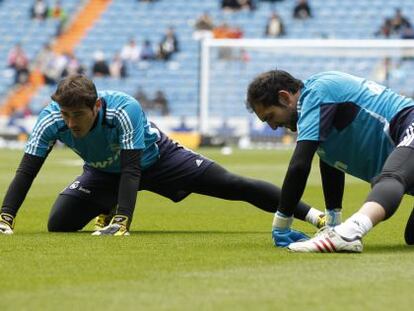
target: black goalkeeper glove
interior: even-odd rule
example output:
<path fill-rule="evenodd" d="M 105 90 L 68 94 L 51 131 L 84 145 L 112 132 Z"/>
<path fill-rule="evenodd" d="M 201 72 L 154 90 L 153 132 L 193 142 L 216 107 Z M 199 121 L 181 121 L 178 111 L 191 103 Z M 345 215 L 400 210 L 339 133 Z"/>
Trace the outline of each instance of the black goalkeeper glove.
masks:
<path fill-rule="evenodd" d="M 109 225 L 103 228 L 92 233 L 92 235 L 106 235 L 121 236 L 125 236 L 130 235 L 128 231 L 129 225 L 129 219 L 127 216 L 121 215 L 115 215 L 112 219 Z"/>
<path fill-rule="evenodd" d="M 9 235 L 13 234 L 14 222 L 14 216 L 11 215 L 6 213 L 0 213 L 0 234 L 5 234 Z"/>

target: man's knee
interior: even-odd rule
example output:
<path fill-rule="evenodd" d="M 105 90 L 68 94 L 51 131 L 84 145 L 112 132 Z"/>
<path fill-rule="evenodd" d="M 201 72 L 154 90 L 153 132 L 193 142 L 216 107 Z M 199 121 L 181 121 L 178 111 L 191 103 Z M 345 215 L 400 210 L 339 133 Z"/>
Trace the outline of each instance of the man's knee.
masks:
<path fill-rule="evenodd" d="M 57 213 L 55 213 L 50 215 L 48 222 L 48 231 L 51 232 L 74 232 L 79 230 L 83 228 L 80 226 L 69 222 L 63 217 Z"/>
<path fill-rule="evenodd" d="M 48 231 L 51 232 L 74 232 L 80 230 L 80 229 L 69 228 L 62 224 L 51 220 L 52 219 L 49 219 L 48 226 Z"/>
<path fill-rule="evenodd" d="M 70 196 L 66 195 L 59 195 L 59 196 L 53 206 L 49 216 L 48 225 L 48 232 L 72 232 L 80 230 L 86 224 L 84 220 L 82 220 L 86 217 L 82 214 L 86 211 L 87 206 L 84 206 L 83 201 L 75 197 Z"/>
<path fill-rule="evenodd" d="M 368 202 L 370 201 L 375 202 L 379 204 L 384 208 L 385 212 L 385 219 L 389 218 L 394 214 L 398 207 L 406 190 L 406 185 L 402 176 L 395 173 L 385 173 L 387 174 L 382 174 L 373 182 L 372 189 L 366 201 Z"/>

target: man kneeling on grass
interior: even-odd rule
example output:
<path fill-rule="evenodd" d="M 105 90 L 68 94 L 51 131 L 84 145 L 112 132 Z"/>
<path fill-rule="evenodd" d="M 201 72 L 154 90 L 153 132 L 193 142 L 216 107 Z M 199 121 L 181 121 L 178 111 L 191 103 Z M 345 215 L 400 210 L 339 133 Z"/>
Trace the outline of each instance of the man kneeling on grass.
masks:
<path fill-rule="evenodd" d="M 316 74 L 302 82 L 283 70 L 273 70 L 257 76 L 248 87 L 247 103 L 260 119 L 274 129 L 282 126 L 298 132 L 297 142 L 283 183 L 280 206 L 274 218 L 272 235 L 276 246 L 286 247 L 284 238 L 292 223 L 296 207 L 304 191 L 315 152 L 319 155 L 323 189 L 327 208 L 327 227 L 322 230 L 311 240 L 288 244 L 288 250 L 299 252 L 363 252 L 362 238 L 377 224 L 391 217 L 397 209 L 404 194 L 414 194 L 414 101 L 372 81 L 340 72 L 333 71 Z M 345 172 L 372 184 L 372 189 L 360 210 L 342 224 L 340 223 Z M 405 238 L 407 244 L 414 244 L 414 209 L 406 225 Z"/>
<path fill-rule="evenodd" d="M 182 200 L 192 192 L 229 200 L 245 201 L 267 212 L 275 212 L 280 200 L 280 189 L 269 183 L 232 174 L 213 161 L 181 146 L 169 138 L 152 123 L 148 121 L 139 103 L 129 95 L 113 91 L 97 91 L 93 82 L 84 76 L 76 75 L 62 79 L 52 97 L 52 102 L 42 110 L 26 145 L 23 158 L 4 199 L 0 215 L 0 233 L 13 234 L 14 219 L 32 183 L 56 141 L 61 141 L 76 153 L 84 160 L 83 173 L 65 189 L 59 195 L 53 206 L 49 217 L 48 230 L 52 232 L 72 232 L 82 229 L 88 222 L 97 217 L 94 235 L 127 235 L 134 211 L 138 190 L 149 190 L 177 202 Z M 320 227 L 324 221 L 323 213 L 300 202 L 295 213 L 296 217 Z M 305 236 L 300 233 L 290 233 L 286 238 L 288 242 L 300 240 Z"/>

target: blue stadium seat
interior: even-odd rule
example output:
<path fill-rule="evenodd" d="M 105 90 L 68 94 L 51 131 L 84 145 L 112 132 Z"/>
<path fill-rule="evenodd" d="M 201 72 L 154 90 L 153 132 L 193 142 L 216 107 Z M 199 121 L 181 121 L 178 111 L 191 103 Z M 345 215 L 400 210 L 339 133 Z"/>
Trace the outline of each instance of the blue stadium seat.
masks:
<path fill-rule="evenodd" d="M 7 69 L 7 61 L 8 53 L 16 43 L 20 43 L 30 60 L 33 60 L 44 44 L 52 41 L 57 31 L 59 22 L 56 20 L 49 19 L 42 21 L 32 20 L 30 17 L 30 9 L 34 1 L 24 1 L 4 0 L 0 2 L 0 35 L 1 39 L 0 48 L 0 73 Z M 13 76 L 3 76 L 0 80 L 0 95 L 3 99 L 7 93 L 13 86 Z M 64 0 L 60 2 L 70 17 L 75 11 L 81 0 Z"/>
<path fill-rule="evenodd" d="M 266 21 L 272 10 L 276 10 L 284 21 L 286 29 L 286 38 L 374 38 L 374 33 L 380 26 L 384 18 L 393 14 L 396 7 L 400 7 L 406 15 L 414 11 L 414 1 L 396 0 L 310 0 L 314 17 L 305 21 L 299 21 L 292 18 L 294 1 L 284 1 L 274 4 L 259 1 L 257 10 L 253 12 L 222 13 L 218 1 L 160 0 L 150 3 L 133 0 L 113 0 L 101 18 L 88 33 L 76 50 L 77 57 L 90 68 L 93 62 L 93 53 L 99 49 L 104 49 L 108 60 L 131 38 L 135 38 L 139 45 L 148 37 L 154 45 L 158 43 L 168 26 L 174 26 L 180 42 L 180 52 L 173 56 L 173 63 L 165 63 L 157 61 L 145 66 L 141 64 L 128 64 L 129 75 L 125 80 L 107 79 L 97 79 L 98 87 L 124 90 L 134 93 L 139 85 L 150 93 L 160 89 L 168 91 L 167 96 L 170 102 L 171 110 L 174 114 L 195 115 L 198 110 L 199 46 L 192 38 L 193 30 L 191 24 L 200 14 L 207 10 L 217 23 L 225 22 L 242 27 L 245 38 L 263 38 Z M 375 66 L 376 59 L 353 59 L 313 57 L 309 59 L 292 55 L 283 57 L 261 52 L 249 52 L 256 62 L 244 64 L 239 62 L 216 60 L 211 82 L 215 90 L 211 97 L 214 102 L 226 101 L 231 103 L 223 110 L 230 114 L 245 114 L 244 106 L 240 104 L 244 99 L 244 91 L 250 78 L 259 72 L 278 66 L 305 76 L 322 70 L 344 70 L 363 75 Z M 0 70 L 5 69 L 8 50 L 19 40 L 30 56 L 34 57 L 44 43 L 51 41 L 58 25 L 53 21 L 37 24 L 26 17 L 32 1 L 3 0 L 0 4 L 0 34 L 2 41 L 0 48 Z M 32 101 L 34 106 L 39 107 L 47 100 L 51 89 L 45 86 Z M 79 1 L 63 0 L 64 5 L 70 13 L 76 10 Z M 0 81 L 0 93 L 9 87 L 13 79 L 2 77 Z M 403 69 L 408 72 L 413 71 L 413 62 L 404 62 Z M 36 41 L 32 39 L 36 33 Z M 409 87 L 407 82 L 403 87 Z"/>

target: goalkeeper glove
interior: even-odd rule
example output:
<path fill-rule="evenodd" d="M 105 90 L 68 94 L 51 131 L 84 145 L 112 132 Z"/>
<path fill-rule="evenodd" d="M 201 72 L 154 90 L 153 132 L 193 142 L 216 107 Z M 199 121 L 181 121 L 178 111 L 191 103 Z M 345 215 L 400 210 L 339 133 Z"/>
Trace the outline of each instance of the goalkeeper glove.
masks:
<path fill-rule="evenodd" d="M 326 226 L 327 221 L 327 217 L 326 214 L 323 214 L 319 215 L 317 221 L 316 226 L 319 230 L 320 229 Z"/>
<path fill-rule="evenodd" d="M 99 214 L 95 219 L 94 230 L 100 230 L 109 225 L 112 219 L 113 215 L 107 214 Z"/>
<path fill-rule="evenodd" d="M 291 243 L 306 240 L 310 238 L 305 234 L 299 231 L 294 230 L 290 228 L 293 221 L 293 216 L 289 217 L 285 216 L 282 212 L 276 212 L 273 223 L 272 236 L 275 246 L 280 247 L 287 247 Z"/>
<path fill-rule="evenodd" d="M 127 216 L 121 215 L 115 215 L 112 219 L 109 225 L 103 228 L 92 233 L 92 235 L 106 235 L 121 236 L 125 236 L 130 235 L 128 231 L 129 225 L 129 219 Z"/>
<path fill-rule="evenodd" d="M 0 234 L 5 234 L 9 235 L 13 234 L 14 222 L 14 216 L 11 215 L 6 213 L 0 213 Z"/>

